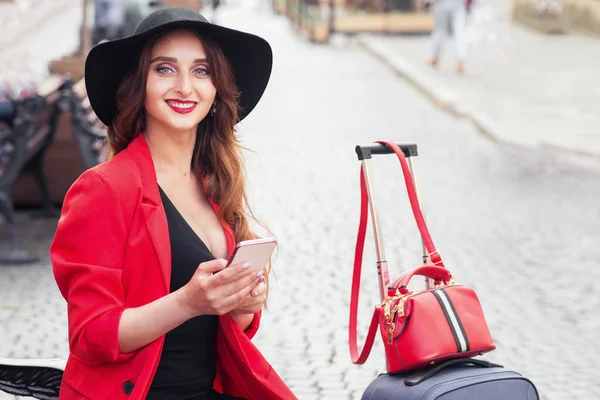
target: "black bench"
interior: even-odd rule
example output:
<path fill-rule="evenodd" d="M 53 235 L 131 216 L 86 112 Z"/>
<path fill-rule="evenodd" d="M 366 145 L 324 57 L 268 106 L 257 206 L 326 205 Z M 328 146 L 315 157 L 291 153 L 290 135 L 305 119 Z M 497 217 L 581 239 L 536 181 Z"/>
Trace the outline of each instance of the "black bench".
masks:
<path fill-rule="evenodd" d="M 35 91 L 22 92 L 17 86 L 16 93 L 10 92 L 0 93 L 2 96 L 0 109 L 2 113 L 0 120 L 0 213 L 4 216 L 11 240 L 11 247 L 7 254 L 0 254 L 0 263 L 19 264 L 36 262 L 39 258 L 35 253 L 26 250 L 22 247 L 21 238 L 14 218 L 15 214 L 12 197 L 12 189 L 19 176 L 23 173 L 32 173 L 40 189 L 43 202 L 43 210 L 50 215 L 55 215 L 48 185 L 43 169 L 45 152 L 52 142 L 59 114 L 65 109 L 65 97 L 70 82 L 61 77 L 53 76 L 41 82 Z"/>
<path fill-rule="evenodd" d="M 14 395 L 29 397 L 45 400 L 53 400 L 58 399 L 63 372 L 65 368 L 66 362 L 61 359 L 22 359 L 0 358 L 0 391 Z"/>
<path fill-rule="evenodd" d="M 107 127 L 101 122 L 93 111 L 86 93 L 84 80 L 83 79 L 73 85 L 70 106 L 72 117 L 73 132 L 79 148 L 85 168 L 90 168 L 106 160 L 108 155 L 109 148 L 107 144 Z"/>

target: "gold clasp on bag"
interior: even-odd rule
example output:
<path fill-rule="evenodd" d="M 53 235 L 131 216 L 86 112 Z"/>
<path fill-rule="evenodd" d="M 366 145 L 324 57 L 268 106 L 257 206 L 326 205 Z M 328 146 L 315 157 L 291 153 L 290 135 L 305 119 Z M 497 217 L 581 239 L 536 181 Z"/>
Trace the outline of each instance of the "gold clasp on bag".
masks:
<path fill-rule="evenodd" d="M 389 328 L 387 335 L 387 343 L 391 345 L 393 342 L 393 338 L 396 325 L 394 321 L 396 317 L 404 317 L 404 302 L 415 292 L 409 292 L 405 294 L 400 294 L 400 292 L 396 290 L 396 295 L 387 297 L 383 303 L 384 315 L 385 321 Z"/>
<path fill-rule="evenodd" d="M 390 328 L 387 335 L 387 342 L 389 345 L 393 344 L 393 336 L 395 329 L 395 323 L 392 322 L 390 326 Z"/>
<path fill-rule="evenodd" d="M 395 314 L 398 310 L 398 306 L 397 303 L 392 309 L 392 305 L 394 301 L 394 298 L 389 298 L 391 299 L 386 299 L 386 301 L 384 304 L 384 314 L 386 323 L 388 324 L 392 323 Z"/>

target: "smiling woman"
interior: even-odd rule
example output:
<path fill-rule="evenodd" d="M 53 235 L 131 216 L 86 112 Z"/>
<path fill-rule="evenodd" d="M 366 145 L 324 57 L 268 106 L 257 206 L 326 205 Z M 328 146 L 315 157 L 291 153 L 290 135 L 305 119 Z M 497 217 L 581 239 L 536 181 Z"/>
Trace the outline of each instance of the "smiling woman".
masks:
<path fill-rule="evenodd" d="M 62 382 L 60 399 L 261 399 L 296 399 L 251 341 L 257 329 L 267 294 L 269 268 L 241 263 L 225 267 L 229 256 L 239 241 L 257 238 L 247 222 L 253 216 L 247 204 L 241 150 L 233 127 L 255 107 L 269 82 L 273 55 L 267 42 L 260 37 L 208 23 L 204 17 L 186 8 L 168 7 L 150 14 L 131 36 L 95 46 L 86 59 L 86 90 L 95 113 L 107 125 L 111 159 L 85 172 L 68 191 L 50 253 L 56 281 L 68 304 L 70 354 Z"/>
<path fill-rule="evenodd" d="M 142 50 L 138 69 L 130 71 L 123 80 L 117 92 L 117 104 L 121 112 L 115 119 L 110 129 L 114 134 L 108 139 L 114 141 L 111 146 L 117 153 L 127 145 L 138 132 L 147 131 L 146 123 L 156 124 L 157 128 L 189 131 L 197 127 L 199 123 L 210 124 L 210 120 L 203 120 L 212 108 L 213 117 L 217 102 L 217 86 L 221 101 L 230 108 L 226 113 L 226 126 L 233 127 L 237 121 L 237 89 L 228 63 L 221 50 L 209 39 L 203 38 L 195 31 L 178 29 L 155 36 L 146 43 Z M 174 118 L 180 114 L 192 114 L 182 119 Z M 215 67 L 210 67 L 208 52 Z M 145 92 L 136 89 L 145 84 Z M 226 72 L 223 74 L 213 73 L 214 70 Z M 141 113 L 142 109 L 147 113 L 148 118 Z"/>

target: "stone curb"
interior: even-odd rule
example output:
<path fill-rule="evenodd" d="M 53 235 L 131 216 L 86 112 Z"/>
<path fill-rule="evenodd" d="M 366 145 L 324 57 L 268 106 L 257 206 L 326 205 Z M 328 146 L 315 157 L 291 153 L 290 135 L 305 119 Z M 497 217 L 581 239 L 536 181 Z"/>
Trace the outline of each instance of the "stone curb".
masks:
<path fill-rule="evenodd" d="M 550 143 L 545 140 L 530 139 L 516 140 L 514 136 L 503 133 L 501 128 L 486 114 L 463 103 L 457 94 L 440 82 L 436 81 L 422 72 L 420 68 L 416 66 L 396 51 L 388 46 L 378 41 L 376 37 L 371 37 L 367 35 L 357 35 L 357 43 L 369 53 L 392 69 L 396 74 L 404 78 L 427 97 L 439 108 L 457 117 L 461 117 L 471 121 L 480 133 L 491 141 L 500 142 L 527 148 L 549 149 L 553 150 L 600 160 L 600 153 L 584 150 L 576 146 L 568 147 L 561 143 Z"/>

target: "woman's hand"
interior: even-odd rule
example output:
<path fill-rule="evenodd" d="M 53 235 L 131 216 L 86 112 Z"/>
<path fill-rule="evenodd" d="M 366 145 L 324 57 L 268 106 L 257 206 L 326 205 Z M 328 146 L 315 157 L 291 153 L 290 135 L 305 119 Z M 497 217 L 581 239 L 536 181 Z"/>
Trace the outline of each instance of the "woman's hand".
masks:
<path fill-rule="evenodd" d="M 128 353 L 145 346 L 191 318 L 200 315 L 223 315 L 239 307 L 251 293 L 259 283 L 264 270 L 249 266 L 245 267 L 240 264 L 225 268 L 227 260 L 213 260 L 199 265 L 194 275 L 187 284 L 180 289 L 143 306 L 124 309 L 119 324 L 118 337 L 120 353 Z M 235 321 L 244 330 L 252 323 L 253 315 L 240 315 Z M 147 324 L 152 318 L 156 323 Z"/>
<path fill-rule="evenodd" d="M 267 292 L 267 287 L 264 276 L 258 279 L 259 280 L 256 286 L 241 304 L 229 314 L 233 321 L 239 326 L 242 331 L 246 331 L 251 325 L 255 317 L 255 313 L 259 312 L 265 304 Z"/>
<path fill-rule="evenodd" d="M 258 268 L 243 264 L 232 265 L 226 268 L 227 260 L 218 259 L 202 263 L 198 267 L 194 275 L 186 285 L 179 290 L 178 303 L 189 313 L 190 318 L 200 315 L 224 315 L 241 306 L 256 288 L 264 272 L 262 268 Z"/>
<path fill-rule="evenodd" d="M 249 296 L 247 296 L 237 308 L 231 311 L 231 315 L 235 320 L 236 314 L 254 314 L 262 309 L 266 301 L 267 295 L 267 287 L 264 276 L 262 276 L 252 291 L 251 291 Z"/>

